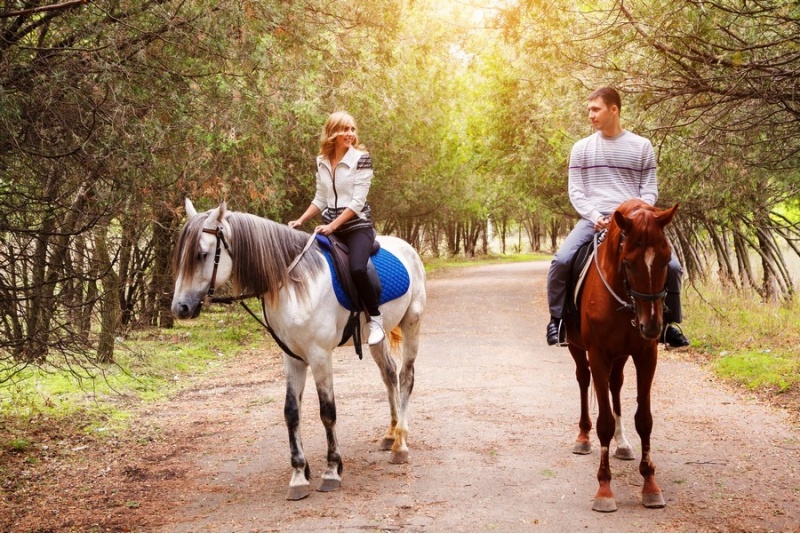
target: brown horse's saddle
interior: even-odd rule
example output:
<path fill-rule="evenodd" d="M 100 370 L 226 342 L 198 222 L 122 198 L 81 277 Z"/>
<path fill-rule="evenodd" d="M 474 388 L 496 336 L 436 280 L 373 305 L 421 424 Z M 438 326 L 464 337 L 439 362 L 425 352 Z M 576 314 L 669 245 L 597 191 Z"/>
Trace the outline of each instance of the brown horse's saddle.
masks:
<path fill-rule="evenodd" d="M 595 240 L 593 239 L 583 244 L 573 256 L 570 271 L 570 277 L 567 285 L 569 293 L 567 301 L 570 311 L 577 311 L 581 288 L 583 284 L 584 280 L 593 260 L 595 252 Z M 598 246 L 605 237 L 605 230 L 597 238 Z"/>
<path fill-rule="evenodd" d="M 578 308 L 578 301 L 583 283 L 596 253 L 594 243 L 590 241 L 581 246 L 573 260 L 571 268 L 571 280 L 569 286 L 572 291 L 572 301 L 576 309 Z"/>

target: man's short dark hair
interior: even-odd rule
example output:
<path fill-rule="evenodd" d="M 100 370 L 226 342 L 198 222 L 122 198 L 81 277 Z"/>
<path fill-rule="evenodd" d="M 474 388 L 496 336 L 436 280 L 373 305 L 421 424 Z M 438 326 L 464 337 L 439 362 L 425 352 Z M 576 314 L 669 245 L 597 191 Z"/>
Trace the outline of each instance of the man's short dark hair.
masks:
<path fill-rule="evenodd" d="M 612 87 L 606 86 L 607 87 L 602 87 L 594 91 L 589 95 L 588 99 L 593 100 L 597 98 L 601 98 L 608 108 L 615 104 L 620 112 L 622 107 L 621 98 L 617 90 Z"/>

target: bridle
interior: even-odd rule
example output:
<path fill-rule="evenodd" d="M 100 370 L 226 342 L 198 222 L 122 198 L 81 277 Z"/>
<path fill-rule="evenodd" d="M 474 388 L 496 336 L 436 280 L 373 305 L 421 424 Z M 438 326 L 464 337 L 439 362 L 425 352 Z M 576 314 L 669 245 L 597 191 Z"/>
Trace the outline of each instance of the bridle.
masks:
<path fill-rule="evenodd" d="M 248 297 L 244 296 L 240 297 L 214 297 L 216 279 L 222 247 L 230 254 L 230 249 L 225 239 L 222 225 L 218 225 L 216 229 L 203 228 L 201 232 L 212 234 L 216 236 L 216 243 L 213 268 L 211 280 L 205 299 L 206 301 L 218 303 L 221 302 L 228 303 Z"/>
<path fill-rule="evenodd" d="M 599 232 L 594 234 L 595 264 L 598 273 L 604 285 L 609 292 L 622 306 L 619 310 L 626 310 L 634 313 L 634 317 L 631 322 L 635 328 L 638 322 L 638 300 L 649 302 L 654 302 L 665 298 L 667 291 L 666 287 L 658 293 L 642 293 L 632 288 L 627 276 L 627 270 L 625 264 L 622 269 L 623 281 L 628 299 L 627 301 L 618 296 L 608 283 L 600 268 L 599 263 L 597 250 L 599 245 L 598 240 Z M 620 252 L 626 236 L 622 231 L 620 242 Z"/>
<path fill-rule="evenodd" d="M 281 340 L 268 322 L 263 295 L 253 294 L 244 294 L 236 296 L 220 297 L 214 297 L 215 289 L 216 279 L 221 253 L 223 247 L 232 258 L 231 250 L 225 239 L 222 225 L 218 225 L 216 229 L 203 228 L 201 232 L 215 235 L 216 241 L 213 270 L 210 285 L 203 302 L 230 304 L 238 301 L 245 310 L 268 331 L 279 347 L 289 356 L 300 361 L 304 361 L 301 357 L 296 354 Z M 243 300 L 255 297 L 260 297 L 262 305 L 263 315 L 264 319 L 259 318 L 247 305 Z M 312 240 L 309 240 L 301 255 L 309 248 Z M 291 270 L 299 259 L 299 256 L 288 269 Z"/>

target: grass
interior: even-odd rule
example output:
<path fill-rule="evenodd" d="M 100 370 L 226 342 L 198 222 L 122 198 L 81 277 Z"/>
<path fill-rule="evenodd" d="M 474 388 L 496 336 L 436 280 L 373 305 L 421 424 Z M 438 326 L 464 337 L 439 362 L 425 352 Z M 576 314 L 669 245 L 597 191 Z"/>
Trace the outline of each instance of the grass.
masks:
<path fill-rule="evenodd" d="M 781 304 L 770 304 L 762 302 L 757 295 L 748 295 L 718 287 L 705 285 L 686 288 L 684 292 L 684 329 L 692 341 L 692 349 L 704 357 L 718 376 L 753 391 L 783 392 L 800 389 L 800 306 L 797 302 Z"/>
<path fill-rule="evenodd" d="M 165 398 L 191 383 L 197 377 L 223 364 L 226 359 L 266 343 L 263 328 L 239 307 L 211 306 L 195 321 L 178 321 L 174 328 L 167 330 L 151 329 L 135 332 L 117 344 L 114 365 L 93 365 L 65 362 L 40 368 L 28 367 L 0 385 L 0 422 L 6 417 L 24 421 L 36 418 L 73 418 L 80 421 L 80 425 L 86 432 L 107 433 L 125 426 L 136 405 Z"/>

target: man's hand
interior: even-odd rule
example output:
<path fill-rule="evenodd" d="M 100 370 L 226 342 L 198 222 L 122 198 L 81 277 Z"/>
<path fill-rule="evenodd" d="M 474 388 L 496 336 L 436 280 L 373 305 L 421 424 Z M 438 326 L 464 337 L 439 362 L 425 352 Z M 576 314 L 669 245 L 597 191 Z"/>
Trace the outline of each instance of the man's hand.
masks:
<path fill-rule="evenodd" d="M 610 216 L 605 215 L 598 218 L 595 223 L 594 228 L 596 232 L 606 229 L 610 223 Z"/>

